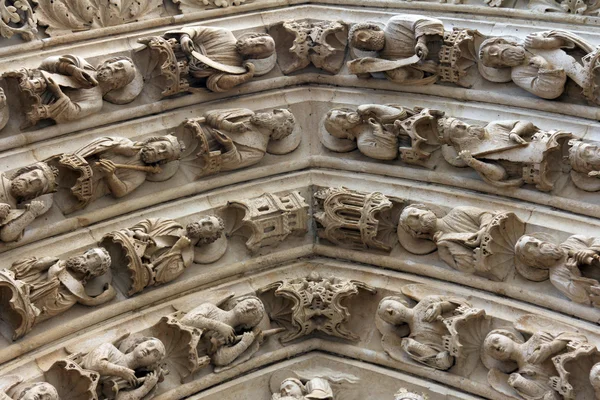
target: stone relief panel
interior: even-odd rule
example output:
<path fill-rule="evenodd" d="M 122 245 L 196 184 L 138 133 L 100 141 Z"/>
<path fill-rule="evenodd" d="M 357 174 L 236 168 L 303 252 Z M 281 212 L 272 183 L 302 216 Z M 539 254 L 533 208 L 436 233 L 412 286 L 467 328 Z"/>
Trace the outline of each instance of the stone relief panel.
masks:
<path fill-rule="evenodd" d="M 289 20 L 270 27 L 268 31 L 275 41 L 278 56 L 277 61 L 283 73 L 287 75 L 312 65 L 332 74 L 337 74 L 343 66 L 346 52 L 348 30 L 345 21 L 315 21 Z"/>
<path fill-rule="evenodd" d="M 37 32 L 37 19 L 32 6 L 28 0 L 3 0 L 0 6 L 0 35 L 4 38 L 10 38 L 18 34 L 24 41 L 30 41 L 34 39 Z"/>
<path fill-rule="evenodd" d="M 328 400 L 341 399 L 351 399 L 356 398 L 356 385 L 360 383 L 360 378 L 351 374 L 322 367 L 305 370 L 296 370 L 282 369 L 271 375 L 269 383 L 272 394 L 271 400 L 290 400 L 297 399 L 301 400 L 318 399 Z"/>
<path fill-rule="evenodd" d="M 199 10 L 218 8 L 225 8 L 238 6 L 244 4 L 248 4 L 253 3 L 257 0 L 173 0 L 173 2 L 177 4 L 181 12 L 185 14 L 195 12 Z"/>
<path fill-rule="evenodd" d="M 394 396 L 394 400 L 429 400 L 429 397 L 425 394 L 417 394 L 419 393 L 412 392 L 405 388 L 401 388 Z"/>
<path fill-rule="evenodd" d="M 213 92 L 226 92 L 250 80 L 254 77 L 267 74 L 276 64 L 275 42 L 271 36 L 265 33 L 247 33 L 238 38 L 228 29 L 202 26 L 169 31 L 162 36 L 157 36 L 140 39 L 150 50 L 150 64 L 156 66 L 160 72 L 164 87 L 162 94 L 165 97 L 185 92 L 203 91 L 207 89 Z"/>

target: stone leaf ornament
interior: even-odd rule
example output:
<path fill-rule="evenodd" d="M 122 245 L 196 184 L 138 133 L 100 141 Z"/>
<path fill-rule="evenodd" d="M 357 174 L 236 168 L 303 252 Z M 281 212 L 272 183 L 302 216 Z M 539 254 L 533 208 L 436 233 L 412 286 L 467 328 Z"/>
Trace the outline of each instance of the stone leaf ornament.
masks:
<path fill-rule="evenodd" d="M 22 39 L 29 41 L 33 40 L 37 31 L 37 19 L 33 12 L 32 6 L 28 0 L 3 0 L 0 3 L 0 36 L 6 38 L 10 38 L 16 35 L 20 35 Z"/>
<path fill-rule="evenodd" d="M 163 8 L 162 1 L 156 0 L 36 0 L 38 5 L 35 10 L 34 15 L 38 18 L 40 25 L 47 26 L 46 31 L 50 36 L 60 36 L 88 30 L 120 25 L 146 19 L 159 18 Z"/>
<path fill-rule="evenodd" d="M 199 10 L 218 8 L 225 8 L 237 6 L 244 4 L 252 3 L 257 0 L 174 0 L 172 1 L 177 4 L 181 12 L 185 14 L 188 13 L 195 12 Z M 263 0 L 258 0 L 259 2 Z"/>

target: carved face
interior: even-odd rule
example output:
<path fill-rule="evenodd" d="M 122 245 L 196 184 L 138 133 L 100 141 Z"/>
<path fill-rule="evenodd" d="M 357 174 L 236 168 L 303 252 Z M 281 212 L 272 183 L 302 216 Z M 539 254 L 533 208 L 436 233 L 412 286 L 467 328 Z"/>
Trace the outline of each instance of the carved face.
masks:
<path fill-rule="evenodd" d="M 250 299 L 245 299 L 240 302 L 234 307 L 233 311 L 237 317 L 238 321 L 238 325 L 242 325 L 247 328 L 251 329 L 260 323 L 264 315 L 264 307 L 261 302 L 257 299 L 249 298 Z"/>
<path fill-rule="evenodd" d="M 584 162 L 589 165 L 596 165 L 600 164 L 600 146 L 588 143 L 582 143 L 579 148 L 579 155 Z"/>
<path fill-rule="evenodd" d="M 258 36 L 253 36 L 246 38 L 240 40 L 237 45 L 238 52 L 247 59 L 261 59 L 270 57 L 275 52 L 275 43 L 272 37 L 268 35 L 260 35 Z"/>
<path fill-rule="evenodd" d="M 165 357 L 166 351 L 161 341 L 157 339 L 149 339 L 137 345 L 133 351 L 138 366 L 143 367 L 147 367 L 155 364 L 161 361 Z"/>
<path fill-rule="evenodd" d="M 431 211 L 408 206 L 402 212 L 400 218 L 400 223 L 414 238 L 426 238 L 436 231 L 437 216 Z"/>
<path fill-rule="evenodd" d="M 270 138 L 274 140 L 279 140 L 288 136 L 292 133 L 295 126 L 295 119 L 292 113 L 286 109 L 275 109 L 271 112 L 257 113 L 251 116 L 250 122 L 267 130 L 270 131 Z"/>
<path fill-rule="evenodd" d="M 135 66 L 131 60 L 124 58 L 116 58 L 105 61 L 97 70 L 97 78 L 99 82 L 108 83 L 111 88 L 115 89 L 123 87 L 132 81 L 135 76 Z"/>
<path fill-rule="evenodd" d="M 199 243 L 204 244 L 212 243 L 221 237 L 224 229 L 223 222 L 219 217 L 211 215 L 202 218 L 196 222 L 188 224 L 186 228 L 188 236 L 192 238 L 199 238 Z"/>
<path fill-rule="evenodd" d="M 33 170 L 25 172 L 14 178 L 11 183 L 11 193 L 14 197 L 23 199 L 24 198 L 32 198 L 37 193 L 43 193 L 49 183 L 47 178 L 41 169 L 33 169 Z"/>
<path fill-rule="evenodd" d="M 409 318 L 409 311 L 403 304 L 398 301 L 387 299 L 389 300 L 384 300 L 380 303 L 377 311 L 380 318 L 386 322 L 393 325 L 397 325 L 408 322 Z"/>
<path fill-rule="evenodd" d="M 512 354 L 515 349 L 515 344 L 512 339 L 500 334 L 494 333 L 491 334 L 485 339 L 484 346 L 485 351 L 493 358 L 500 361 L 507 361 L 511 359 Z"/>
<path fill-rule="evenodd" d="M 144 163 L 149 164 L 158 163 L 162 161 L 166 161 L 175 160 L 179 155 L 177 151 L 174 147 L 172 143 L 167 139 L 160 139 L 148 142 L 142 147 L 141 152 L 141 158 Z"/>
<path fill-rule="evenodd" d="M 44 382 L 40 382 L 42 383 L 37 383 L 28 388 L 23 391 L 19 397 L 19 400 L 59 400 L 58 394 L 55 388 L 51 384 Z"/>
<path fill-rule="evenodd" d="M 66 264 L 67 268 L 79 275 L 79 278 L 86 281 L 102 275 L 107 272 L 108 268 L 110 267 L 111 261 L 110 256 L 106 250 L 102 248 L 93 248 L 88 250 L 83 254 L 79 256 L 73 256 L 66 260 Z"/>
<path fill-rule="evenodd" d="M 358 29 L 354 31 L 351 38 L 351 42 L 352 46 L 359 50 L 368 51 L 379 51 L 383 49 L 385 44 L 385 33 L 381 30 L 372 29 L 366 28 Z"/>
<path fill-rule="evenodd" d="M 540 268 L 548 268 L 552 266 L 564 256 L 563 250 L 553 243 L 543 241 L 531 236 L 525 235 L 518 240 L 515 246 L 515 251 L 518 258 L 528 266 Z"/>
<path fill-rule="evenodd" d="M 296 398 L 302 398 L 303 394 L 302 388 L 297 380 L 293 379 L 287 379 L 282 382 L 280 386 L 280 396 L 286 396 Z"/>
<path fill-rule="evenodd" d="M 492 43 L 481 50 L 481 60 L 485 66 L 495 68 L 512 67 L 522 65 L 525 60 L 525 50 L 523 47 L 507 43 L 498 42 L 496 43 Z"/>
<path fill-rule="evenodd" d="M 361 123 L 361 118 L 357 113 L 348 109 L 332 109 L 327 115 L 325 122 L 325 129 L 333 136 L 340 139 L 344 139 L 355 140 L 355 135 L 350 131 Z"/>

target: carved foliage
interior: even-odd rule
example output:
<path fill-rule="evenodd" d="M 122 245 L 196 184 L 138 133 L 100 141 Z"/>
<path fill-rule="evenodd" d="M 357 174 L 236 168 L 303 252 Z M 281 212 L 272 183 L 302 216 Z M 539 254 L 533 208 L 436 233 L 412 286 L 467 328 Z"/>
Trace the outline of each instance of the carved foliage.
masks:
<path fill-rule="evenodd" d="M 199 10 L 215 8 L 226 8 L 234 6 L 238 6 L 244 4 L 252 3 L 255 0 L 172 0 L 177 3 L 182 13 L 189 13 L 194 12 Z"/>
<path fill-rule="evenodd" d="M 37 29 L 36 25 L 37 21 L 33 13 L 32 8 L 28 0 L 2 0 L 0 3 L 0 36 L 7 38 L 11 38 L 13 35 L 18 34 L 25 40 L 33 40 Z"/>

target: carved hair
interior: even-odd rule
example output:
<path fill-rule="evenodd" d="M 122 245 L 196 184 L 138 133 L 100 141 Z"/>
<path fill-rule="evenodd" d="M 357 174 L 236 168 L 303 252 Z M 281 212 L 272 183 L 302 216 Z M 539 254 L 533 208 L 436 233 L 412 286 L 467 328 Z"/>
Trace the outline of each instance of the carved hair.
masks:
<path fill-rule="evenodd" d="M 161 136 L 155 136 L 145 139 L 142 143 L 142 147 L 154 142 L 168 141 L 171 145 L 175 151 L 174 158 L 173 160 L 166 160 L 162 162 L 172 161 L 180 158 L 186 148 L 185 144 L 177 139 L 174 135 L 168 134 Z"/>
<path fill-rule="evenodd" d="M 222 218 L 218 216 L 214 215 L 210 215 L 204 217 L 197 221 L 190 223 L 186 226 L 186 231 L 188 236 L 195 238 L 199 237 L 199 244 L 208 244 L 212 243 L 221 237 L 225 228 L 224 222 Z M 211 232 L 211 235 L 204 234 L 204 230 L 201 221 L 210 218 L 216 218 L 218 226 L 218 230 Z"/>
<path fill-rule="evenodd" d="M 268 37 L 273 40 L 272 36 L 267 33 L 249 33 L 240 37 L 237 41 L 235 46 L 238 53 L 242 53 L 248 39 L 252 39 L 262 37 Z M 270 51 L 265 51 L 263 54 L 257 55 L 253 58 L 260 59 L 267 58 L 273 54 L 274 50 Z"/>
<path fill-rule="evenodd" d="M 252 329 L 260 323 L 264 316 L 266 311 L 262 302 L 258 297 L 249 295 L 248 296 L 244 296 L 237 298 L 233 300 L 232 309 L 236 307 L 239 304 L 243 302 L 248 300 L 252 300 L 253 302 L 257 303 L 256 318 L 252 321 L 241 325 L 241 329 Z"/>
<path fill-rule="evenodd" d="M 483 61 L 485 53 L 488 47 L 495 45 L 506 44 L 513 46 L 521 46 L 516 40 L 512 38 L 500 37 L 494 37 L 486 40 L 482 43 L 479 49 L 479 61 L 485 65 Z M 497 66 L 493 68 L 498 68 Z"/>
<path fill-rule="evenodd" d="M 409 209 L 415 209 L 423 211 L 432 212 L 435 216 L 435 212 L 430 208 L 423 204 L 409 204 L 408 206 L 404 207 L 399 218 L 399 226 L 405 231 L 410 234 L 414 237 L 418 237 L 423 238 L 422 232 L 418 232 L 414 230 L 407 224 L 408 214 Z"/>
<path fill-rule="evenodd" d="M 126 85 L 130 83 L 134 80 L 136 67 L 132 59 L 128 57 L 124 56 L 116 56 L 103 61 L 102 65 L 110 64 L 115 62 L 122 61 L 126 61 L 132 64 L 133 69 L 132 71 L 128 71 L 128 73 L 126 81 L 121 84 L 117 87 L 116 87 L 112 89 L 117 89 Z"/>
<path fill-rule="evenodd" d="M 336 108 L 328 111 L 324 124 L 326 131 L 336 138 L 340 138 L 340 136 L 353 136 L 347 129 L 341 126 L 330 118 L 334 111 L 341 112 L 348 114 L 353 114 L 356 112 L 349 108 Z"/>
<path fill-rule="evenodd" d="M 166 355 L 166 349 L 164 345 L 160 339 L 154 337 L 140 336 L 139 337 L 129 338 L 123 341 L 119 347 L 119 350 L 126 354 L 130 353 L 134 351 L 136 347 L 148 341 L 156 341 L 158 344 L 157 348 L 161 354 L 160 360 L 162 361 Z M 149 371 L 158 369 L 160 365 L 160 361 L 154 365 L 144 366 L 144 369 L 151 370 Z"/>
<path fill-rule="evenodd" d="M 46 183 L 43 188 L 28 196 L 23 198 L 23 200 L 29 200 L 40 196 L 46 194 L 50 193 L 55 192 L 57 188 L 57 184 L 56 180 L 59 175 L 58 169 L 43 162 L 38 162 L 19 169 L 12 175 L 11 180 L 18 178 L 19 176 L 28 172 L 36 170 L 40 170 L 43 174 L 46 179 Z"/>
<path fill-rule="evenodd" d="M 37 382 L 28 385 L 19 390 L 16 394 L 16 400 L 22 399 L 25 395 L 33 389 L 41 386 L 45 386 L 49 393 L 51 400 L 59 400 L 58 392 L 57 392 L 55 387 L 49 383 L 45 382 Z"/>
<path fill-rule="evenodd" d="M 361 23 L 353 24 L 349 30 L 348 35 L 349 41 L 352 43 L 354 35 L 357 31 L 363 30 L 382 31 L 382 28 L 378 24 L 369 22 L 365 22 L 367 23 Z"/>
<path fill-rule="evenodd" d="M 76 271 L 84 274 L 84 280 L 92 279 L 104 275 L 108 271 L 111 265 L 111 259 L 110 255 L 106 249 L 101 247 L 97 247 L 88 250 L 83 254 L 93 251 L 100 252 L 102 259 L 101 263 L 96 267 L 92 268 L 85 262 L 81 261 L 83 256 L 77 256 L 66 259 L 67 267 Z"/>

